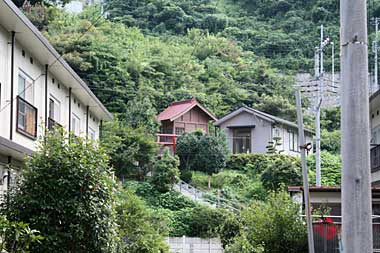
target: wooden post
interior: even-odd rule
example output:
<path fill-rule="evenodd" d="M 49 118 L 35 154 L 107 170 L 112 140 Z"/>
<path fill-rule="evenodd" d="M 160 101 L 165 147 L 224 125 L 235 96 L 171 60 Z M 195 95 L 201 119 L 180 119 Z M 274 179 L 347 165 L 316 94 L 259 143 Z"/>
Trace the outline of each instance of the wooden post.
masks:
<path fill-rule="evenodd" d="M 309 196 L 308 173 L 307 169 L 306 156 L 306 145 L 304 136 L 303 117 L 302 113 L 301 100 L 300 91 L 296 91 L 297 118 L 298 124 L 298 134 L 299 138 L 298 138 L 301 155 L 301 163 L 302 167 L 304 195 L 305 209 L 306 220 L 308 233 L 308 239 L 309 253 L 314 253 L 315 249 L 314 248 L 314 241 L 312 223 L 310 203 Z"/>

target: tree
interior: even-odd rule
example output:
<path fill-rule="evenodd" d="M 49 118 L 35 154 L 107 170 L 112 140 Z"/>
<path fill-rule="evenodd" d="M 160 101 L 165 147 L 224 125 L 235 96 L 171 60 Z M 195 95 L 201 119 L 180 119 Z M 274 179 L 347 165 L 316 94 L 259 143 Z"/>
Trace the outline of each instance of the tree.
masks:
<path fill-rule="evenodd" d="M 342 165 L 341 158 L 340 154 L 334 154 L 323 150 L 321 153 L 321 182 L 323 186 L 341 186 L 341 179 Z M 308 167 L 310 171 L 310 175 L 309 179 L 311 184 L 315 184 L 315 171 L 316 167 L 315 162 L 315 155 L 311 155 L 313 156 L 308 156 Z"/>
<path fill-rule="evenodd" d="M 160 227 L 157 225 L 164 223 L 165 225 L 165 217 L 160 217 L 160 222 L 155 222 L 154 217 L 150 209 L 145 205 L 143 201 L 130 191 L 124 191 L 119 191 L 118 198 L 118 202 L 116 210 L 117 212 L 117 219 L 120 230 L 120 235 L 126 243 L 126 247 L 124 252 L 133 253 L 161 253 L 168 252 L 168 246 L 164 241 L 164 236 L 168 236 L 168 232 L 166 226 Z"/>
<path fill-rule="evenodd" d="M 111 163 L 115 169 L 116 174 L 120 179 L 125 177 L 139 180 L 143 180 L 148 172 L 152 170 L 154 160 L 157 153 L 157 146 L 154 141 L 154 137 L 151 135 L 142 127 L 135 129 L 130 128 L 123 122 L 116 119 L 115 121 L 105 123 L 104 125 L 102 137 L 102 144 L 108 151 L 111 157 Z"/>
<path fill-rule="evenodd" d="M 163 155 L 159 160 L 155 162 L 153 169 L 152 182 L 160 192 L 167 192 L 171 190 L 175 184 L 179 181 L 179 177 L 180 173 L 178 169 L 179 163 L 179 158 L 176 156 L 171 156 L 168 149 L 165 149 Z"/>
<path fill-rule="evenodd" d="M 266 170 L 262 173 L 261 178 L 263 185 L 266 189 L 272 190 L 276 190 L 280 189 L 281 185 L 287 186 L 294 185 L 300 185 L 302 181 L 301 180 L 301 169 L 300 165 L 299 160 L 296 161 L 289 157 L 284 155 L 281 155 L 276 159 L 270 163 Z"/>
<path fill-rule="evenodd" d="M 12 0 L 17 7 L 21 7 L 26 4 L 34 5 L 39 4 L 54 5 L 58 5 L 62 6 L 70 2 L 72 0 Z"/>
<path fill-rule="evenodd" d="M 226 166 L 226 160 L 229 152 L 225 136 L 222 132 L 215 136 L 212 136 L 201 131 L 197 131 L 190 133 L 186 133 L 178 138 L 177 145 L 176 153 L 180 159 L 180 166 L 182 170 L 196 170 L 208 173 L 210 175 L 219 171 Z M 209 185 L 210 187 L 210 180 Z"/>
<path fill-rule="evenodd" d="M 285 190 L 284 192 L 272 193 L 266 202 L 254 202 L 247 208 L 242 211 L 241 218 L 239 235 L 234 239 L 234 243 L 228 246 L 226 252 L 233 253 L 250 253 L 254 252 L 271 253 L 296 253 L 307 252 L 307 238 L 306 227 L 302 219 L 299 214 L 300 210 L 300 206 L 293 201 Z"/>
<path fill-rule="evenodd" d="M 266 146 L 267 150 L 267 154 L 274 154 L 283 152 L 283 150 L 281 150 L 277 151 L 277 147 L 282 145 L 281 138 L 282 137 L 277 136 L 275 137 L 273 137 L 273 141 L 269 141 L 267 147 Z"/>
<path fill-rule="evenodd" d="M 150 101 L 149 97 L 139 94 L 132 100 L 127 103 L 127 108 L 125 113 L 122 118 L 127 126 L 129 126 L 134 129 L 144 127 L 149 134 L 153 135 L 157 133 L 159 127 L 159 123 L 156 118 L 157 112 Z"/>
<path fill-rule="evenodd" d="M 119 245 L 114 208 L 114 195 L 115 187 L 112 177 L 112 172 L 108 164 L 108 158 L 103 148 L 80 138 L 69 137 L 63 130 L 57 130 L 48 134 L 45 138 L 40 140 L 38 149 L 27 162 L 22 175 L 22 179 L 15 189 L 9 192 L 9 201 L 4 210 L 10 221 L 23 221 L 30 224 L 33 229 L 37 229 L 44 237 L 44 243 L 32 245 L 31 252 L 116 252 Z"/>

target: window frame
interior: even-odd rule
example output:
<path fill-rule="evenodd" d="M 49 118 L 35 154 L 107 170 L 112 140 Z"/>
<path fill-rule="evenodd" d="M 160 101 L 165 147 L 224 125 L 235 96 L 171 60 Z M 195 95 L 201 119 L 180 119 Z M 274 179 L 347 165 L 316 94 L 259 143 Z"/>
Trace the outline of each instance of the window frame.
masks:
<path fill-rule="evenodd" d="M 38 122 L 37 121 L 38 109 L 31 104 L 20 96 L 17 96 L 16 117 L 16 132 L 17 132 L 31 139 L 36 140 L 37 136 L 37 126 Z M 34 133 L 31 133 L 26 130 L 28 128 L 27 123 L 27 116 L 26 109 L 24 113 L 23 111 L 23 116 L 25 119 L 25 126 L 21 127 L 20 126 L 20 121 L 19 117 L 20 111 L 20 102 L 27 104 L 25 106 L 25 107 L 28 106 L 34 111 Z"/>
<path fill-rule="evenodd" d="M 71 118 L 71 128 L 72 126 L 71 132 L 75 134 L 73 135 L 79 136 L 80 134 L 80 120 L 79 116 L 78 116 L 74 113 L 72 113 Z M 74 120 L 74 119 L 78 121 L 77 126 L 73 120 Z M 78 130 L 76 129 L 78 126 Z"/>

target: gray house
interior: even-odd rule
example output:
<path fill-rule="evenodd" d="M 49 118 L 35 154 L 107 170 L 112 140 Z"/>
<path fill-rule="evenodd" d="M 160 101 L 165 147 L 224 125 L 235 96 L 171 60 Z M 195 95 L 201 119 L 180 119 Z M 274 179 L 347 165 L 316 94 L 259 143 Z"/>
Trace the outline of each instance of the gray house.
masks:
<path fill-rule="evenodd" d="M 298 134 L 297 124 L 245 106 L 234 111 L 215 122 L 214 124 L 226 133 L 230 149 L 232 153 L 266 153 L 268 142 L 273 140 L 274 137 L 281 137 L 281 145 L 277 147 L 277 151 L 282 151 L 282 154 L 297 156 L 299 155 Z M 306 143 L 312 143 L 313 139 L 313 131 L 305 128 L 305 133 Z"/>

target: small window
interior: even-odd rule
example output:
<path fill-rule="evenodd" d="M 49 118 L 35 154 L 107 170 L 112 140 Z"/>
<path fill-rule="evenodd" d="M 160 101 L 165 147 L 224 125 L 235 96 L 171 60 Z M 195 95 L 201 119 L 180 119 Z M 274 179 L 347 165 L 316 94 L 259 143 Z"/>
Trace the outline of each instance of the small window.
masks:
<path fill-rule="evenodd" d="M 59 90 L 60 88 L 60 84 L 59 82 L 57 86 L 58 88 Z"/>
<path fill-rule="evenodd" d="M 56 122 L 60 122 L 60 117 L 61 103 L 57 99 L 52 96 L 51 96 L 49 100 L 49 118 L 54 121 Z"/>
<path fill-rule="evenodd" d="M 89 135 L 89 139 L 94 140 L 96 139 L 96 135 L 95 130 L 90 127 L 89 128 L 89 133 L 88 131 Z"/>
<path fill-rule="evenodd" d="M 25 50 L 22 50 L 22 56 L 25 57 Z"/>
<path fill-rule="evenodd" d="M 30 57 L 30 63 L 33 64 L 33 59 L 34 58 Z"/>
<path fill-rule="evenodd" d="M 72 132 L 76 135 L 79 136 L 80 132 L 80 120 L 78 116 L 73 113 L 72 115 L 71 124 L 72 128 Z"/>
<path fill-rule="evenodd" d="M 374 118 L 374 114 L 372 114 L 372 120 Z"/>
<path fill-rule="evenodd" d="M 52 83 L 54 84 L 55 83 L 55 79 L 53 77 L 52 79 Z"/>
<path fill-rule="evenodd" d="M 289 131 L 289 150 L 292 151 L 299 152 L 298 138 L 298 134 L 293 131 Z"/>
<path fill-rule="evenodd" d="M 20 71 L 18 82 L 18 95 L 23 99 L 30 103 L 33 103 L 33 100 L 34 96 L 33 91 L 34 87 L 33 86 L 33 82 L 28 76 L 21 72 Z"/>
<path fill-rule="evenodd" d="M 183 135 L 185 132 L 185 128 L 176 127 L 175 130 L 175 134 L 178 135 Z"/>

